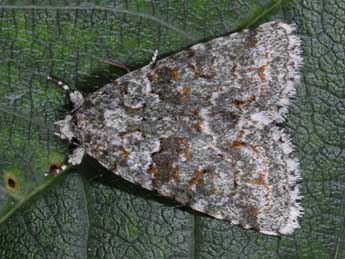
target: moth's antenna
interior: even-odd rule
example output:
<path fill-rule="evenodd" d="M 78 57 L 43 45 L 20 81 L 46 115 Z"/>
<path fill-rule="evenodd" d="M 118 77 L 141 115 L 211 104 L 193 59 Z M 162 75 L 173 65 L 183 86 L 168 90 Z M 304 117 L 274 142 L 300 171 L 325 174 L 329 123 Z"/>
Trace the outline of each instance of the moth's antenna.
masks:
<path fill-rule="evenodd" d="M 71 89 L 71 87 L 69 85 L 55 77 L 51 76 L 49 76 L 48 75 L 47 80 L 51 81 L 57 85 L 57 86 L 61 87 L 64 91 L 68 93 L 77 89 Z"/>
<path fill-rule="evenodd" d="M 71 87 L 67 84 L 60 80 L 52 76 L 48 76 L 47 79 L 48 80 L 54 82 L 55 84 L 63 89 L 71 102 L 73 106 L 73 110 L 70 112 L 72 113 L 80 108 L 83 103 L 84 103 L 84 99 L 82 93 L 76 89 Z"/>
<path fill-rule="evenodd" d="M 100 60 L 96 62 L 105 64 L 110 65 L 116 68 L 119 68 L 126 71 L 127 73 L 131 72 L 129 68 L 124 64 L 119 63 L 115 62 L 117 63 L 107 60 Z"/>

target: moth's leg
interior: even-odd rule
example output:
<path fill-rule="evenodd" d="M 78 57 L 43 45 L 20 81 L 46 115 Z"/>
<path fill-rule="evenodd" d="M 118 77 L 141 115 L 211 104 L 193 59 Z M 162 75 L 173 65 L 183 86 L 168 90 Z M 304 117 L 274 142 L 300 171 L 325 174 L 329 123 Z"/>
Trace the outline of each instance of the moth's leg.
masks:
<path fill-rule="evenodd" d="M 82 105 L 84 102 L 84 98 L 81 92 L 75 89 L 73 89 L 68 85 L 62 81 L 50 76 L 47 77 L 48 80 L 53 82 L 58 86 L 63 89 L 66 95 L 67 96 L 68 96 L 73 108 L 71 112 L 72 113 L 79 109 Z"/>
<path fill-rule="evenodd" d="M 131 72 L 129 68 L 124 64 L 119 63 L 115 63 L 111 61 L 107 60 L 99 60 L 98 63 L 101 63 L 110 65 L 120 69 L 124 70 L 129 73 L 130 72 Z"/>
<path fill-rule="evenodd" d="M 85 153 L 85 149 L 82 147 L 76 147 L 68 157 L 68 163 L 71 165 L 77 165 L 81 164 L 83 157 Z"/>

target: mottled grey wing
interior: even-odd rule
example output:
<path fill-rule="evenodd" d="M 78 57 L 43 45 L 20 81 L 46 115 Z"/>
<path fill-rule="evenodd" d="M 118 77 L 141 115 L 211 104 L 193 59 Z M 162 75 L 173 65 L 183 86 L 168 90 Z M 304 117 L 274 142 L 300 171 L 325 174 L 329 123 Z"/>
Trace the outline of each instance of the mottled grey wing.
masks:
<path fill-rule="evenodd" d="M 197 210 L 248 228 L 253 227 L 266 234 L 289 234 L 298 226 L 297 217 L 300 213 L 298 186 L 295 182 L 300 178 L 298 164 L 287 135 L 272 124 L 282 121 L 290 101 L 295 92 L 295 82 L 298 78 L 297 71 L 301 64 L 299 39 L 292 35 L 293 27 L 280 22 L 270 22 L 252 31 L 247 30 L 200 44 L 158 61 L 154 66 L 149 65 L 126 75 L 105 86 L 86 98 L 84 105 L 73 116 L 75 135 L 87 152 L 107 168 L 124 178 L 151 190 L 157 190 L 160 194 L 170 197 Z"/>

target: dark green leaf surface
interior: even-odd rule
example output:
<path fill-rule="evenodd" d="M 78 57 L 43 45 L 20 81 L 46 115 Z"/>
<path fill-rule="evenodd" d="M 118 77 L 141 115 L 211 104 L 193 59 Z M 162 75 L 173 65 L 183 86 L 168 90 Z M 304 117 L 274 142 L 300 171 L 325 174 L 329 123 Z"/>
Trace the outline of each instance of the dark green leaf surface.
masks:
<path fill-rule="evenodd" d="M 126 63 L 132 67 L 147 63 L 156 48 L 163 54 L 175 51 L 207 37 L 212 37 L 253 23 L 258 16 L 271 20 L 267 15 L 272 8 L 279 6 L 280 1 L 261 1 L 261 10 L 258 1 L 140 1 L 104 1 L 61 1 L 53 6 L 51 1 L 2 1 L 0 7 L 0 144 L 0 171 L 3 176 L 0 182 L 0 258 L 197 258 L 345 258 L 345 177 L 344 168 L 345 104 L 344 100 L 345 42 L 344 30 L 345 0 L 296 1 L 292 7 L 285 6 L 275 16 L 297 23 L 304 45 L 303 83 L 299 88 L 295 104 L 290 111 L 286 125 L 290 130 L 300 158 L 303 171 L 303 189 L 305 214 L 301 221 L 302 228 L 290 236 L 280 238 L 267 236 L 194 213 L 116 178 L 110 177 L 91 161 L 87 161 L 75 171 L 56 178 L 43 177 L 49 163 L 63 161 L 67 148 L 52 135 L 52 122 L 64 116 L 64 100 L 61 92 L 45 79 L 48 73 L 87 90 L 98 87 L 120 74 L 96 62 L 103 59 Z M 9 178 L 15 181 L 15 188 L 8 188 Z"/>

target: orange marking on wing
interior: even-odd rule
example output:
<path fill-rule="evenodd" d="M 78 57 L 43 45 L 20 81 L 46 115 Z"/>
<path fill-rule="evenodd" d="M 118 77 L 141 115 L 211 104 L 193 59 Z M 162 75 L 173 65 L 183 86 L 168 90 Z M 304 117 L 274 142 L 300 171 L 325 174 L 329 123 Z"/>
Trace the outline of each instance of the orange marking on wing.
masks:
<path fill-rule="evenodd" d="M 182 103 L 187 103 L 190 99 L 189 95 L 190 93 L 190 89 L 191 91 L 190 87 L 183 87 L 181 95 L 180 100 Z"/>
<path fill-rule="evenodd" d="M 176 182 L 180 181 L 179 170 L 179 166 L 177 166 L 173 168 L 171 172 L 170 179 L 169 177 L 169 181 L 174 180 Z"/>
<path fill-rule="evenodd" d="M 265 177 L 264 174 L 260 174 L 258 178 L 253 179 L 249 181 L 250 184 L 257 185 L 266 185 Z"/>
<path fill-rule="evenodd" d="M 203 171 L 199 169 L 197 169 L 194 171 L 194 175 L 190 181 L 188 185 L 188 188 L 190 188 L 194 185 L 199 184 L 202 178 L 202 175 Z"/>
<path fill-rule="evenodd" d="M 176 68 L 170 68 L 169 73 L 172 80 L 177 81 L 178 77 L 178 69 Z"/>
<path fill-rule="evenodd" d="M 266 80 L 266 75 L 265 73 L 266 65 L 261 65 L 263 66 L 258 67 L 258 74 L 260 78 L 262 81 Z"/>
<path fill-rule="evenodd" d="M 128 159 L 128 154 L 129 154 L 127 150 L 122 146 L 120 146 L 119 149 L 119 151 L 122 157 L 126 160 Z"/>
<path fill-rule="evenodd" d="M 232 142 L 230 146 L 234 148 L 240 148 L 246 146 L 246 143 L 240 140 L 236 140 Z"/>
<path fill-rule="evenodd" d="M 232 79 L 236 79 L 237 77 L 236 71 L 237 67 L 237 64 L 234 64 L 231 69 L 231 73 Z"/>
<path fill-rule="evenodd" d="M 152 176 L 154 176 L 157 172 L 158 171 L 156 167 L 152 164 L 151 164 L 148 169 L 147 172 L 148 173 Z"/>

